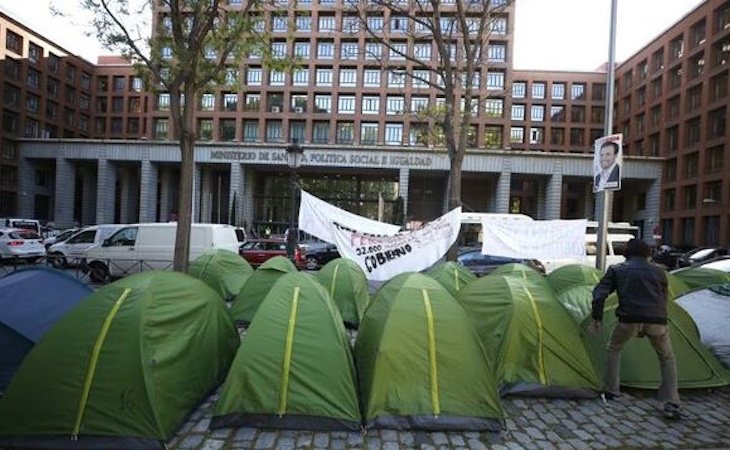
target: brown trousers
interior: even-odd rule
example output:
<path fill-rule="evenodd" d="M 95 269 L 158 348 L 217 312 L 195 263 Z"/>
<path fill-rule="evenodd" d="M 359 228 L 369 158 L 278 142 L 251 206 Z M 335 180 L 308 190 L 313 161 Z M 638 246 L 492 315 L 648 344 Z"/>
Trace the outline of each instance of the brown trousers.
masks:
<path fill-rule="evenodd" d="M 615 394 L 620 394 L 620 368 L 621 352 L 625 344 L 633 337 L 647 337 L 656 352 L 659 359 L 661 374 L 661 383 L 659 388 L 658 397 L 660 401 L 673 403 L 679 405 L 679 401 L 676 361 L 673 352 L 667 325 L 644 323 L 628 323 L 618 322 L 612 333 L 607 349 L 607 358 L 604 391 Z"/>

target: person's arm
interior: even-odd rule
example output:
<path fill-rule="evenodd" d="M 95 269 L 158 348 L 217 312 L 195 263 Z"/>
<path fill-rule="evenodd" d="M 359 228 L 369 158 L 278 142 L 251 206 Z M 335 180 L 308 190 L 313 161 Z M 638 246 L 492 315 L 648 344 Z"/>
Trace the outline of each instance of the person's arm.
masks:
<path fill-rule="evenodd" d="M 604 304 L 605 300 L 610 294 L 616 290 L 616 282 L 615 271 L 613 267 L 609 267 L 606 273 L 593 291 L 592 312 L 592 317 L 595 321 L 602 322 Z"/>

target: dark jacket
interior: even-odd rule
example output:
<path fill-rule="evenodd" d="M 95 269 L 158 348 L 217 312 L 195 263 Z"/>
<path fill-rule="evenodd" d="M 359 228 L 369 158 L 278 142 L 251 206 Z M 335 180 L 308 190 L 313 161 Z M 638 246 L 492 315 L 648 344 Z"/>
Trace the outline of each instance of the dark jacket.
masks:
<path fill-rule="evenodd" d="M 642 257 L 631 257 L 626 262 L 616 265 L 610 266 L 602 279 L 593 291 L 592 316 L 594 320 L 602 320 L 605 299 L 614 291 L 618 292 L 619 304 L 615 314 L 621 322 L 634 323 L 649 323 L 666 324 L 667 318 L 667 277 L 665 272 Z"/>

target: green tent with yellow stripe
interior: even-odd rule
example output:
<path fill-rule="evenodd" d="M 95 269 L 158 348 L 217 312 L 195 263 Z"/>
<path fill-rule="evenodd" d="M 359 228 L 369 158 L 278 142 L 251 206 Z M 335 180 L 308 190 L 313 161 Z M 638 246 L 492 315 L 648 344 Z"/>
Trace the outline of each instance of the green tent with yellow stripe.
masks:
<path fill-rule="evenodd" d="M 213 428 L 239 426 L 270 428 L 320 430 L 358 430 L 361 422 L 356 386 L 356 377 L 352 355 L 340 314 L 323 286 L 311 275 L 299 272 L 281 275 L 261 303 L 249 327 L 222 388 L 211 424 Z"/>
<path fill-rule="evenodd" d="M 564 307 L 555 299 L 552 290 L 544 278 L 531 276 L 522 277 L 508 274 L 492 274 L 474 281 L 458 293 L 457 298 L 475 324 L 488 356 L 495 364 L 498 383 L 503 394 L 513 393 L 549 396 L 590 397 L 600 388 L 600 377 L 595 364 L 582 339 L 580 327 Z"/>
<path fill-rule="evenodd" d="M 415 273 L 405 273 L 397 276 L 381 287 L 367 309 L 360 326 L 355 349 L 365 426 L 377 428 L 431 430 L 500 430 L 503 416 L 492 368 L 479 341 L 477 333 L 466 313 L 443 286 L 429 276 Z"/>
<path fill-rule="evenodd" d="M 77 305 L 51 329 L 26 357 L 0 403 L 0 447 L 74 449 L 162 449 L 189 414 L 223 379 L 239 345 L 238 334 L 220 296 L 202 281 L 178 272 L 145 272 L 121 280 L 100 289 Z"/>

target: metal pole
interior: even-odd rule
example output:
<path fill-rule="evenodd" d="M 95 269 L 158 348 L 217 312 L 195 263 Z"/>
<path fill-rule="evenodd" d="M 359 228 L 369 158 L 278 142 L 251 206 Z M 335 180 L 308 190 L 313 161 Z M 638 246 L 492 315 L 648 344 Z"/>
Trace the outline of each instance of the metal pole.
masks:
<path fill-rule="evenodd" d="M 611 8 L 609 39 L 608 70 L 606 88 L 605 118 L 604 125 L 604 137 L 612 134 L 613 122 L 614 90 L 615 80 L 615 49 L 617 6 L 617 0 L 611 0 Z M 601 202 L 599 226 L 597 232 L 597 247 L 596 268 L 604 272 L 606 267 L 607 239 L 607 228 L 609 220 L 611 199 L 612 195 L 611 191 L 602 190 L 599 194 L 599 201 Z"/>
<path fill-rule="evenodd" d="M 295 250 L 297 246 L 297 231 L 295 228 L 296 202 L 296 169 L 291 167 L 290 174 L 290 205 L 289 226 L 287 234 L 287 242 L 286 242 L 288 258 L 296 265 L 295 256 Z"/>

